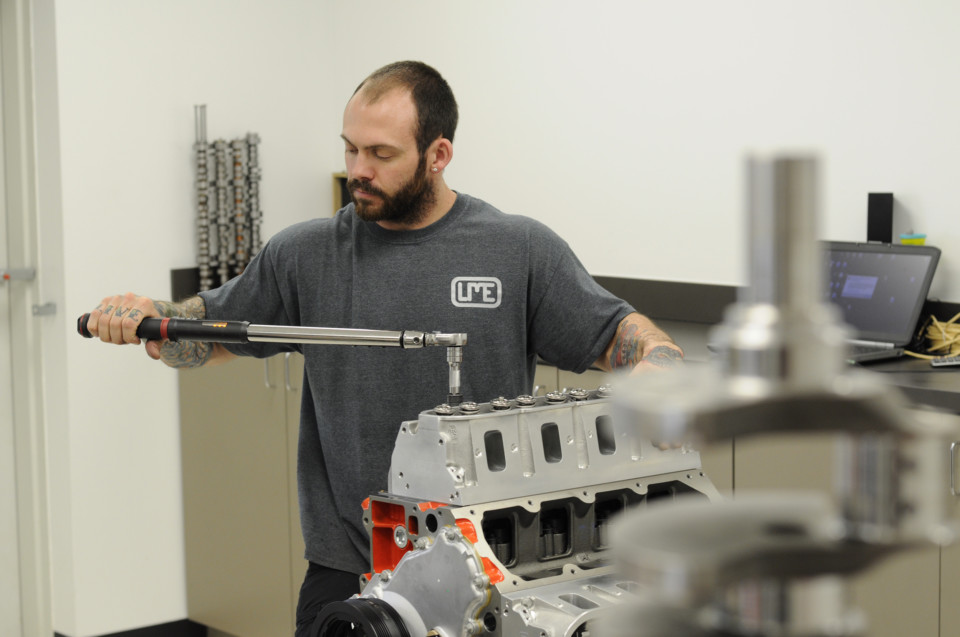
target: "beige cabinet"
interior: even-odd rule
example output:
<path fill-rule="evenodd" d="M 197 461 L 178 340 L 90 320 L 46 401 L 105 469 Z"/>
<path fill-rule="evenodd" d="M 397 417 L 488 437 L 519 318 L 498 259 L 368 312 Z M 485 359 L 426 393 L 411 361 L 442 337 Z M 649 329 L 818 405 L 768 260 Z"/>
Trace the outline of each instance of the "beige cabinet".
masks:
<path fill-rule="evenodd" d="M 941 550 L 940 619 L 941 623 L 940 636 L 945 637 L 960 635 L 960 544 L 956 544 Z"/>
<path fill-rule="evenodd" d="M 225 365 L 179 372 L 188 618 L 236 637 L 270 637 L 293 634 L 295 605 L 305 568 L 296 494 L 296 456 L 302 359 L 298 354 L 267 359 L 240 358 Z"/>
<path fill-rule="evenodd" d="M 305 549 L 299 515 L 299 504 L 297 486 L 297 450 L 298 446 L 304 360 L 301 354 L 288 354 L 285 363 L 285 375 L 286 419 L 288 435 L 288 488 L 290 523 L 289 528 L 290 546 L 292 601 L 295 606 L 299 596 L 299 592 L 308 564 L 304 557 Z"/>
<path fill-rule="evenodd" d="M 952 637 L 960 635 L 960 542 L 940 550 L 940 595 L 939 599 L 940 617 L 940 637 Z M 960 519 L 960 497 L 954 497 L 954 519 Z M 954 477 L 960 480 L 960 475 Z"/>

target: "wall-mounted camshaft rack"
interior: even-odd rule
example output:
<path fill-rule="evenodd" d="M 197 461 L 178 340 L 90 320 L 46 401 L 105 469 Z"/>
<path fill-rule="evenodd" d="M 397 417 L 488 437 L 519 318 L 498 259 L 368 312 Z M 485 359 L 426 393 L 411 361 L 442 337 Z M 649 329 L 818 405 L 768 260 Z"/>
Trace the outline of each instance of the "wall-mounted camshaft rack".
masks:
<path fill-rule="evenodd" d="M 260 137 L 254 133 L 229 141 L 220 139 L 208 144 L 206 130 L 206 105 L 197 105 L 195 109 L 195 146 L 196 164 L 198 265 L 200 290 L 208 290 L 225 283 L 231 278 L 242 272 L 251 259 L 262 247 L 260 232 L 262 213 L 260 208 L 259 187 L 261 176 L 258 148 Z"/>

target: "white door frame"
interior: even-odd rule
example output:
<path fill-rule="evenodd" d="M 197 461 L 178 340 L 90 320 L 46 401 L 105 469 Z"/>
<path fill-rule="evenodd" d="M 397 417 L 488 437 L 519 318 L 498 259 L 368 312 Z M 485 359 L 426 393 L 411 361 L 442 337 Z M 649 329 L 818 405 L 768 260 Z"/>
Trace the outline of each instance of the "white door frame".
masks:
<path fill-rule="evenodd" d="M 9 303 L 10 359 L 11 376 L 17 541 L 19 545 L 19 594 L 21 631 L 24 636 L 53 635 L 50 593 L 50 549 L 47 512 L 46 443 L 43 397 L 42 355 L 37 320 L 32 314 L 32 307 L 40 304 L 37 279 L 30 281 L 8 281 L 3 299 Z M 6 224 L 6 262 L 0 266 L 20 269 L 35 268 L 38 260 L 36 168 L 31 0 L 0 0 L 0 61 L 2 65 L 3 193 Z"/>
<path fill-rule="evenodd" d="M 0 634 L 22 635 L 22 609 L 20 589 L 19 540 L 16 480 L 16 463 L 13 411 L 13 371 L 11 344 L 9 284 L 0 282 Z M 3 157 L 0 153 L 0 248 L 0 268 L 6 267 L 8 258 L 7 241 L 7 222 L 5 209 Z M 0 63 L 2 63 L 2 33 L 0 33 Z M 0 145 L 2 145 L 2 128 L 0 128 Z M 0 119 L 2 119 L 2 104 L 0 104 Z"/>

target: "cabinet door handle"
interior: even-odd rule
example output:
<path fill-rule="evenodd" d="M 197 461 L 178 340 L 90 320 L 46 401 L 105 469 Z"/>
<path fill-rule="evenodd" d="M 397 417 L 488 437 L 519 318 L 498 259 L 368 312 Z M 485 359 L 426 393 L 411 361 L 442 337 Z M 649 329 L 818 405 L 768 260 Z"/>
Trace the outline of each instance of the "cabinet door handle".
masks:
<path fill-rule="evenodd" d="M 271 384 L 269 364 L 269 358 L 264 358 L 264 384 L 267 389 L 276 389 L 275 385 Z"/>
<path fill-rule="evenodd" d="M 290 366 L 289 364 L 292 353 L 289 352 L 284 354 L 284 376 L 285 386 L 287 391 L 296 391 L 300 388 L 293 387 L 291 383 L 290 372 Z"/>
<path fill-rule="evenodd" d="M 957 449 L 960 448 L 960 441 L 953 441 L 950 446 L 950 454 L 949 458 L 950 472 L 950 491 L 953 496 L 957 496 L 960 495 L 960 490 L 957 485 L 956 479 L 957 467 Z"/>

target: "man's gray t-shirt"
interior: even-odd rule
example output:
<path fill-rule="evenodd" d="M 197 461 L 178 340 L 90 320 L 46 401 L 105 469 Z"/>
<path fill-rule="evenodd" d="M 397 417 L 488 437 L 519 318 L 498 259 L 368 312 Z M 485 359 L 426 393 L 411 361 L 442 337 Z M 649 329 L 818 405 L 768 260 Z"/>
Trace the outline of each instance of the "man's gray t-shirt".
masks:
<path fill-rule="evenodd" d="M 277 234 L 251 262 L 244 273 L 216 290 L 202 293 L 208 319 L 245 320 L 255 324 L 456 332 L 468 334 L 468 345 L 463 349 L 462 390 L 465 399 L 484 402 L 502 395 L 511 397 L 531 391 L 537 356 L 565 370 L 584 371 L 601 355 L 620 322 L 633 309 L 597 285 L 562 239 L 542 224 L 526 217 L 505 214 L 480 200 L 460 193 L 453 208 L 434 225 L 415 231 L 389 231 L 358 218 L 351 203 L 335 216 L 297 224 Z M 299 504 L 307 560 L 358 574 L 369 571 L 369 539 L 362 525 L 361 504 L 366 497 L 385 489 L 392 450 L 400 424 L 445 401 L 449 385 L 445 347 L 414 349 L 253 343 L 227 346 L 233 353 L 265 357 L 285 351 L 301 351 L 305 358 L 298 459 Z"/>

